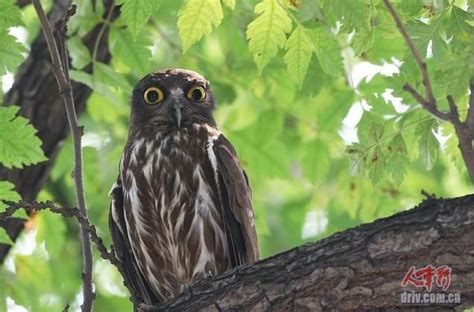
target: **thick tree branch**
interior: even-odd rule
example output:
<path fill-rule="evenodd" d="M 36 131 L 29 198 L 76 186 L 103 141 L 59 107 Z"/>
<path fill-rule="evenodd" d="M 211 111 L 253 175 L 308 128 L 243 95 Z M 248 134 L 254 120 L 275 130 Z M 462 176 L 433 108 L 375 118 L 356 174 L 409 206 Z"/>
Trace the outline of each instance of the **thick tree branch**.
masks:
<path fill-rule="evenodd" d="M 253 265 L 241 266 L 223 275 L 200 281 L 170 302 L 154 309 L 162 311 L 250 311 L 370 311 L 435 309 L 448 310 L 468 308 L 474 305 L 474 217 L 474 195 L 447 200 L 428 199 L 417 208 L 383 219 L 335 234 L 318 242 L 304 245 L 261 261 Z M 405 292 L 429 293 L 423 288 L 402 287 L 401 282 L 411 266 L 420 268 L 430 264 L 436 267 L 446 265 L 452 268 L 451 285 L 445 292 L 433 285 L 432 293 L 458 293 L 462 303 L 448 304 L 409 305 L 401 303 L 401 295 Z"/>
<path fill-rule="evenodd" d="M 474 81 L 471 79 L 471 92 L 470 105 L 466 121 L 462 122 L 459 118 L 457 107 L 452 96 L 448 96 L 448 101 L 450 108 L 450 113 L 446 113 L 439 110 L 437 106 L 436 100 L 433 94 L 432 87 L 426 65 L 420 53 L 414 44 L 396 11 L 394 7 L 389 0 L 384 0 L 385 5 L 389 11 L 397 27 L 411 51 L 423 77 L 423 83 L 426 93 L 426 99 L 421 96 L 411 85 L 405 84 L 403 89 L 411 94 L 422 106 L 425 109 L 433 115 L 445 121 L 451 122 L 455 128 L 459 143 L 459 147 L 465 164 L 472 182 L 474 183 L 474 150 L 473 146 L 474 136 L 474 103 L 474 99 L 472 93 Z"/>
<path fill-rule="evenodd" d="M 71 83 L 69 78 L 68 67 L 69 60 L 67 56 L 67 50 L 61 51 L 63 57 L 61 58 L 53 32 L 42 6 L 39 0 L 32 0 L 33 5 L 40 19 L 41 27 L 43 31 L 51 57 L 53 65 L 53 70 L 60 92 L 63 97 L 67 116 L 73 140 L 74 154 L 74 170 L 73 177 L 75 185 L 76 200 L 80 214 L 86 219 L 88 218 L 83 181 L 83 166 L 81 142 L 83 133 L 82 126 L 79 126 L 72 91 Z M 94 297 L 92 281 L 93 263 L 91 240 L 90 235 L 82 223 L 80 223 L 83 261 L 83 271 L 82 275 L 83 281 L 83 303 L 81 307 L 83 311 L 87 312 L 92 311 L 92 306 Z M 66 29 L 61 29 L 57 37 L 59 41 L 59 45 L 67 49 L 66 42 Z M 66 27 L 66 23 L 70 15 L 74 14 L 75 10 L 75 5 L 67 13 L 63 26 Z"/>

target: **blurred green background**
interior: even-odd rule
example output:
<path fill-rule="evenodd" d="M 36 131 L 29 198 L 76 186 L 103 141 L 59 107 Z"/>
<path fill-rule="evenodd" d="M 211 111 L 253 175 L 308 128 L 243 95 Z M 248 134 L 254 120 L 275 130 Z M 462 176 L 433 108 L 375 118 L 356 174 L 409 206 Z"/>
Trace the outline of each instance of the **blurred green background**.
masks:
<path fill-rule="evenodd" d="M 302 55 L 286 56 L 290 44 L 274 39 L 278 52 L 260 72 L 250 51 L 246 31 L 249 24 L 258 17 L 253 8 L 260 1 L 238 0 L 233 9 L 217 1 L 223 13 L 222 22 L 183 54 L 182 39 L 187 35 L 178 31 L 178 15 L 190 1 L 149 1 L 149 16 L 143 25 L 132 29 L 124 15 L 111 24 L 109 41 L 112 57 L 111 65 L 97 63 L 79 39 L 101 20 L 104 12 L 99 0 L 95 11 L 90 1 L 75 1 L 79 13 L 71 19 L 69 44 L 73 67 L 71 77 L 92 87 L 94 91 L 80 120 L 85 127 L 84 146 L 84 169 L 86 193 L 90 217 L 106 243 L 110 244 L 108 225 L 109 200 L 107 194 L 118 173 L 118 163 L 127 135 L 131 89 L 145 73 L 158 69 L 177 67 L 196 70 L 209 80 L 218 105 L 215 116 L 220 129 L 236 147 L 251 184 L 261 253 L 264 258 L 304 243 L 318 240 L 336 232 L 413 207 L 423 199 L 421 189 L 443 197 L 459 196 L 471 192 L 471 186 L 460 158 L 452 128 L 431 117 L 400 88 L 404 82 L 411 82 L 422 91 L 420 75 L 408 50 L 381 1 L 293 1 L 280 3 L 291 25 L 282 38 L 288 38 L 293 30 L 300 26 L 307 32 L 310 43 L 294 50 Z M 26 228 L 0 272 L 0 311 L 13 306 L 13 302 L 34 311 L 59 311 L 69 302 L 76 309 L 80 300 L 81 253 L 76 222 L 42 211 L 29 221 Z M 465 114 L 468 100 L 467 89 L 472 70 L 469 33 L 472 29 L 472 18 L 466 1 L 413 1 L 394 1 L 420 49 L 427 54 L 436 96 L 443 97 L 454 92 L 461 114 Z M 96 311 L 129 311 L 131 307 L 118 272 L 95 254 Z M 61 151 L 40 200 L 51 199 L 64 206 L 75 206 L 72 177 L 72 145 L 69 139 Z M 21 12 L 24 25 L 12 31 L 28 45 L 38 33 L 39 25 L 33 7 L 27 6 Z M 80 70 L 92 62 L 95 74 L 89 76 Z M 298 64 L 300 75 L 287 68 L 287 63 Z M 391 77 L 380 74 L 381 69 L 395 71 Z M 3 79 L 5 93 L 11 74 Z M 300 63 L 288 59 L 292 57 L 302 58 Z M 42 1 L 46 8 L 51 7 L 50 1 Z M 367 82 L 364 78 L 373 74 L 374 78 Z M 461 20 L 462 27 L 452 29 Z"/>

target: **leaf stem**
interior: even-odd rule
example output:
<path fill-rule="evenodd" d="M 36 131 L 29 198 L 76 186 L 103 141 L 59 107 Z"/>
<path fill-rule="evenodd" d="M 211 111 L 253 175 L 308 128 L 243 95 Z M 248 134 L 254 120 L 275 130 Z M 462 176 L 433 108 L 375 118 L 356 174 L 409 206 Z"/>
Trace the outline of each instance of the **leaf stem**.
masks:
<path fill-rule="evenodd" d="M 74 171 L 73 176 L 75 184 L 76 199 L 79 213 L 83 218 L 88 219 L 83 181 L 82 155 L 81 142 L 83 131 L 82 126 L 79 126 L 73 98 L 71 83 L 69 79 L 68 68 L 68 62 L 66 40 L 66 24 L 68 19 L 75 11 L 75 5 L 70 9 L 67 14 L 58 35 L 56 39 L 59 41 L 62 48 L 62 58 L 58 48 L 50 23 L 39 0 L 32 0 L 32 3 L 39 17 L 41 25 L 51 57 L 53 65 L 53 72 L 65 105 L 66 113 L 73 139 L 74 151 Z M 81 305 L 82 311 L 88 312 L 92 311 L 92 306 L 94 298 L 92 279 L 93 262 L 90 235 L 82 223 L 80 222 L 82 251 L 83 255 L 83 271 L 82 275 L 83 283 L 83 304 Z"/>

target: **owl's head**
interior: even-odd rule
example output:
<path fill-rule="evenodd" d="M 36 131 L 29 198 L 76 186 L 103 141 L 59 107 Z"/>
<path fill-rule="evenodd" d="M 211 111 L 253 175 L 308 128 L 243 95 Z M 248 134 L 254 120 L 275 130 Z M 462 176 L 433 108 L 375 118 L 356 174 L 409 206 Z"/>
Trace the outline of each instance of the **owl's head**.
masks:
<path fill-rule="evenodd" d="M 195 123 L 204 123 L 215 124 L 212 114 L 215 105 L 208 81 L 198 73 L 189 70 L 179 69 L 168 69 L 150 73 L 140 80 L 133 90 L 131 120 L 132 124 L 139 127 L 145 125 L 154 125 L 171 129 L 178 129 L 188 127 Z"/>

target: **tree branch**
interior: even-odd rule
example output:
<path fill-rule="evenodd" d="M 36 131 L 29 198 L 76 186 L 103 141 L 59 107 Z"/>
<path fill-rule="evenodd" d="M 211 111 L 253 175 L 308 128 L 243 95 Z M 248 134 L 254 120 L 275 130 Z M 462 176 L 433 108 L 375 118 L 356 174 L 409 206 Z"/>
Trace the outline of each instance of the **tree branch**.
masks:
<path fill-rule="evenodd" d="M 0 221 L 4 221 L 12 217 L 17 210 L 24 209 L 29 215 L 33 212 L 47 210 L 54 213 L 59 214 L 63 217 L 68 218 L 76 218 L 81 227 L 90 235 L 91 240 L 97 248 L 102 259 L 107 260 L 116 267 L 122 276 L 124 276 L 125 272 L 122 268 L 118 259 L 116 258 L 114 250 L 112 245 L 109 251 L 103 242 L 103 239 L 97 234 L 96 227 L 82 214 L 78 208 L 58 207 L 53 201 L 37 202 L 28 202 L 22 201 L 18 202 L 3 201 L 7 206 L 4 212 L 0 212 Z M 134 289 L 124 280 L 124 285 L 129 291 L 132 297 L 129 299 L 138 306 L 140 302 Z"/>
<path fill-rule="evenodd" d="M 471 94 L 469 108 L 466 121 L 462 122 L 459 118 L 458 110 L 456 105 L 452 96 L 448 95 L 448 101 L 450 109 L 450 113 L 441 112 L 437 107 L 436 100 L 433 94 L 432 88 L 426 65 L 418 50 L 411 39 L 395 9 L 389 0 L 383 0 L 385 5 L 393 18 L 397 27 L 412 53 L 423 77 L 423 82 L 426 92 L 426 99 L 421 96 L 411 85 L 405 84 L 403 89 L 411 94 L 422 106 L 425 109 L 433 115 L 445 121 L 451 122 L 455 128 L 459 143 L 459 147 L 465 164 L 472 182 L 474 182 L 474 150 L 473 146 L 474 134 L 474 97 L 473 93 L 474 87 L 474 78 L 470 84 Z"/>
<path fill-rule="evenodd" d="M 472 137 L 474 137 L 474 77 L 472 77 L 470 81 L 470 91 L 469 106 L 466 121 L 467 126 L 470 131 L 471 138 Z"/>
<path fill-rule="evenodd" d="M 75 184 L 76 198 L 79 211 L 82 216 L 87 219 L 87 213 L 83 181 L 82 155 L 81 140 L 83 133 L 83 129 L 78 123 L 69 75 L 66 71 L 68 66 L 67 51 L 62 51 L 64 58 L 62 61 L 50 24 L 39 0 L 32 0 L 33 5 L 39 17 L 41 25 L 51 57 L 53 65 L 53 72 L 59 87 L 59 91 L 63 97 L 68 121 L 73 138 L 74 154 L 74 172 L 73 176 Z M 93 261 L 92 257 L 91 240 L 90 235 L 80 222 L 81 234 L 81 240 L 83 255 L 83 271 L 82 275 L 83 281 L 83 304 L 81 305 L 82 311 L 88 312 L 92 311 L 92 307 L 94 296 L 92 282 Z M 60 45 L 66 49 L 66 39 L 63 34 L 59 34 Z M 72 13 L 74 15 L 75 7 L 66 14 L 66 21 Z M 66 34 L 66 29 L 62 29 L 63 33 Z M 65 28 L 67 23 L 64 23 Z"/>
<path fill-rule="evenodd" d="M 384 0 L 385 5 L 389 11 L 395 22 L 397 27 L 404 38 L 413 55 L 422 75 L 423 79 L 423 83 L 425 87 L 426 93 L 426 100 L 428 104 L 436 109 L 436 102 L 435 98 L 433 94 L 431 83 L 427 70 L 426 64 L 423 59 L 418 50 L 415 46 L 414 43 L 410 37 L 403 24 L 395 9 L 389 0 Z"/>
<path fill-rule="evenodd" d="M 465 123 L 461 122 L 457 108 L 453 96 L 447 96 L 451 114 L 450 115 L 450 120 L 454 127 L 456 135 L 458 138 L 459 143 L 458 146 L 461 152 L 462 157 L 467 169 L 472 182 L 474 182 L 474 155 L 473 140 L 472 133 L 468 127 L 467 122 Z"/>
<path fill-rule="evenodd" d="M 332 310 L 407 310 L 426 309 L 461 310 L 474 305 L 474 257 L 472 253 L 474 249 L 474 215 L 471 210 L 474 205 L 474 195 L 445 200 L 430 196 L 416 208 L 335 234 L 318 242 L 306 244 L 250 265 L 240 266 L 222 275 L 198 281 L 184 292 L 165 304 L 153 307 L 134 302 L 143 311 L 178 311 L 187 310 L 224 311 L 234 310 L 309 311 Z M 455 303 L 403 304 L 400 297 L 405 293 L 431 294 L 425 290 L 414 286 L 402 287 L 401 282 L 411 266 L 419 268 L 428 265 L 439 267 L 447 264 L 452 270 L 450 289 L 443 291 L 433 282 L 433 293 L 458 294 L 461 300 Z M 95 232 L 95 228 L 82 216 L 77 208 L 63 208 L 55 206 L 53 202 L 37 203 L 6 203 L 10 205 L 0 216 L 0 220 L 13 215 L 14 211 L 23 207 L 30 211 L 47 209 L 67 217 L 76 217 L 89 232 L 102 257 L 117 264 L 113 251 L 109 252 Z"/>
<path fill-rule="evenodd" d="M 421 203 L 419 207 L 338 233 L 318 242 L 303 245 L 251 265 L 245 265 L 219 276 L 200 281 L 168 303 L 154 308 L 153 311 L 186 311 L 190 310 L 217 311 L 350 311 L 420 310 L 461 310 L 474 306 L 474 239 L 474 215 L 471 210 L 474 205 L 474 195 L 445 200 L 431 198 Z M 462 302 L 449 304 L 435 303 L 423 305 L 401 303 L 401 297 L 405 291 L 429 294 L 425 289 L 412 286 L 402 287 L 401 283 L 411 266 L 420 268 L 430 264 L 435 267 L 446 265 L 452 268 L 451 285 L 445 292 L 433 283 L 432 293 L 458 293 Z"/>
<path fill-rule="evenodd" d="M 430 103 L 425 100 L 411 85 L 407 83 L 407 84 L 404 85 L 403 89 L 411 94 L 422 106 L 425 109 L 435 116 L 441 119 L 441 120 L 448 121 L 450 120 L 450 115 L 446 113 L 439 111 L 436 106 L 430 105 Z"/>
<path fill-rule="evenodd" d="M 30 120 L 42 142 L 42 149 L 49 160 L 38 164 L 21 168 L 10 169 L 0 165 L 0 180 L 7 180 L 15 184 L 15 188 L 24 201 L 34 201 L 37 195 L 46 183 L 59 151 L 65 139 L 68 135 L 68 123 L 62 97 L 57 91 L 57 84 L 51 69 L 51 62 L 46 42 L 42 33 L 40 31 L 32 43 L 30 53 L 26 59 L 18 69 L 13 86 L 4 96 L 3 101 L 4 106 L 17 105 L 20 109 L 19 114 Z M 97 52 L 97 61 L 109 63 L 111 57 L 108 47 L 108 27 L 99 41 L 98 33 L 104 23 L 100 23 L 80 39 L 91 53 L 95 43 L 99 42 L 99 48 Z M 72 81 L 73 93 L 75 97 L 76 113 L 81 114 L 85 107 L 88 98 L 92 90 L 84 84 Z M 10 218 L 0 223 L 0 227 L 4 228 L 6 232 L 14 242 L 24 227 L 25 219 Z M 48 15 L 48 19 L 53 23 L 63 18 L 71 4 L 71 0 L 54 0 L 52 8 Z M 114 11 L 111 20 L 115 20 L 119 14 L 119 8 L 114 6 L 113 0 L 102 0 L 105 11 L 109 13 L 109 8 L 114 7 Z M 5 259 L 12 245 L 0 243 L 0 265 Z M 87 73 L 92 73 L 93 65 L 87 65 L 83 71 Z"/>

